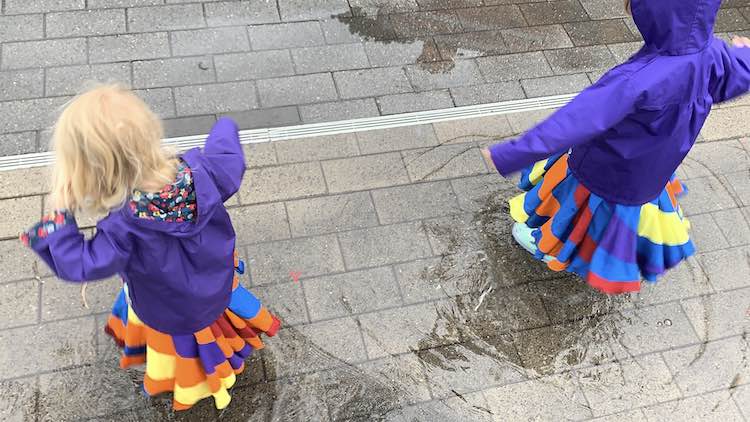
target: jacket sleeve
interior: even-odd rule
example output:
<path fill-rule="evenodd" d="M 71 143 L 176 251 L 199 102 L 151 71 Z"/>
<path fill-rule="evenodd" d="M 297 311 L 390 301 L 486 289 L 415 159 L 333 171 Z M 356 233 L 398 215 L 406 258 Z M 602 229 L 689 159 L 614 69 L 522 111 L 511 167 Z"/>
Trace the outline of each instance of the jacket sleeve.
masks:
<path fill-rule="evenodd" d="M 520 137 L 511 141 L 494 145 L 490 149 L 492 160 L 500 174 L 507 176 L 520 170 L 536 162 L 547 158 L 555 154 L 564 152 L 574 146 L 588 142 L 603 134 L 636 110 L 636 102 L 640 95 L 631 84 L 629 78 L 617 71 L 605 75 L 595 84 L 583 91 L 575 98 L 544 121 Z"/>
<path fill-rule="evenodd" d="M 744 47 L 731 47 L 722 42 L 722 47 L 721 56 L 723 72 L 717 75 L 712 75 L 716 78 L 711 87 L 711 95 L 715 103 L 719 103 L 730 100 L 747 93 L 750 89 L 750 48 Z"/>
<path fill-rule="evenodd" d="M 129 252 L 120 245 L 116 241 L 108 232 L 100 228 L 92 239 L 86 240 L 78 230 L 77 224 L 71 215 L 65 212 L 55 212 L 52 216 L 47 217 L 21 236 L 21 240 L 28 246 L 32 248 L 51 269 L 56 276 L 64 280 L 77 282 L 98 280 L 103 279 L 116 275 L 124 270 L 129 258 Z"/>
<path fill-rule="evenodd" d="M 245 157 L 239 139 L 238 128 L 234 121 L 228 118 L 222 118 L 217 121 L 207 138 L 203 151 L 207 165 L 207 169 L 220 193 L 223 201 L 227 200 L 239 190 L 245 171 Z"/>

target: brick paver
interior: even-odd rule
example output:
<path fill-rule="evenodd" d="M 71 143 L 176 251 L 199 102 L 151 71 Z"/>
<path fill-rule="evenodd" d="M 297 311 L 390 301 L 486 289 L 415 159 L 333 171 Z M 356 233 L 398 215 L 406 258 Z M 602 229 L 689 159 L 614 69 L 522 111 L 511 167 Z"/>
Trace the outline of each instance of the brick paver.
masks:
<path fill-rule="evenodd" d="M 84 87 L 87 81 L 116 81 L 146 90 L 138 91 L 164 119 L 169 137 L 204 133 L 210 123 L 223 114 L 236 118 L 242 128 L 260 128 L 392 114 L 575 92 L 586 87 L 614 63 L 624 60 L 640 46 L 640 38 L 631 18 L 623 12 L 620 0 L 555 0 L 549 1 L 509 0 L 220 0 L 6 0 L 0 10 L 0 156 L 47 150 L 50 126 L 58 106 Z M 747 0 L 725 1 L 715 29 L 721 36 L 750 30 L 750 4 Z M 712 122 L 726 132 L 747 133 L 747 125 L 728 117 Z"/>

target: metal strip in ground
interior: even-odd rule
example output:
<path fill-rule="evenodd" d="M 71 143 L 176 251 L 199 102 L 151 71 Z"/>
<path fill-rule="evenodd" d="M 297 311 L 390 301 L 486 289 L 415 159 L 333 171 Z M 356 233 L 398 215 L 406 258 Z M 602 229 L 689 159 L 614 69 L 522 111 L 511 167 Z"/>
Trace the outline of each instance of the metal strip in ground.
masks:
<path fill-rule="evenodd" d="M 576 94 L 561 95 L 510 101 L 401 114 L 384 116 L 273 128 L 245 130 L 240 131 L 241 143 L 248 144 L 340 134 L 435 123 L 456 120 L 558 108 L 569 102 Z M 0 157 L 0 171 L 6 171 L 45 166 L 52 163 L 53 158 L 51 152 L 44 152 Z M 164 143 L 181 150 L 202 146 L 207 135 L 203 134 L 164 139 Z"/>

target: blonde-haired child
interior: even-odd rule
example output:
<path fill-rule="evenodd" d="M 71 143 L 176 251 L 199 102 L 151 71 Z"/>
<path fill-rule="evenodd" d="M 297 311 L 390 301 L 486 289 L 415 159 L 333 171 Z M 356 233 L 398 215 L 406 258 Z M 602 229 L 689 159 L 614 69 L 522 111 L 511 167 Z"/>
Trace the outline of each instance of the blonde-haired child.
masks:
<path fill-rule="evenodd" d="M 211 130 L 203 150 L 195 149 L 178 156 L 161 145 L 162 129 L 160 121 L 133 92 L 113 84 L 93 88 L 72 100 L 61 114 L 53 132 L 55 160 L 52 197 L 57 210 L 21 237 L 64 281 L 82 282 L 120 275 L 125 282 L 105 329 L 123 349 L 121 368 L 145 363 L 144 391 L 150 395 L 173 391 L 175 410 L 187 409 L 202 399 L 213 395 L 217 408 L 225 408 L 231 399 L 228 390 L 244 367 L 245 357 L 264 346 L 258 334 L 274 335 L 281 324 L 255 297 L 238 283 L 244 266 L 235 253 L 235 232 L 223 203 L 238 190 L 246 168 L 236 125 L 229 119 L 220 119 Z M 96 235 L 89 241 L 79 232 L 72 214 L 81 210 L 105 211 L 109 214 L 98 222 Z"/>

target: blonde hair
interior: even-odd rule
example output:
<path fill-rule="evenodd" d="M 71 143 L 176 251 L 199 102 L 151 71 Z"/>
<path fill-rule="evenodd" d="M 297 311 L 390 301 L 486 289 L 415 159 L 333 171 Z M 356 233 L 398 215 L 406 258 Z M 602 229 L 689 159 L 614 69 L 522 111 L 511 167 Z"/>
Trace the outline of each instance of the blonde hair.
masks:
<path fill-rule="evenodd" d="M 74 211 L 107 212 L 123 205 L 130 196 L 133 190 L 139 188 L 153 188 L 171 182 L 175 175 L 176 161 L 172 152 L 163 148 L 161 142 L 163 131 L 161 122 L 145 103 L 131 91 L 118 84 L 96 86 L 79 95 L 66 104 L 55 125 L 53 135 L 53 147 L 55 155 L 52 183 L 52 199 L 54 207 Z"/>

